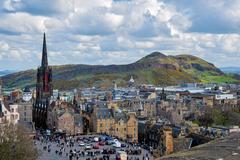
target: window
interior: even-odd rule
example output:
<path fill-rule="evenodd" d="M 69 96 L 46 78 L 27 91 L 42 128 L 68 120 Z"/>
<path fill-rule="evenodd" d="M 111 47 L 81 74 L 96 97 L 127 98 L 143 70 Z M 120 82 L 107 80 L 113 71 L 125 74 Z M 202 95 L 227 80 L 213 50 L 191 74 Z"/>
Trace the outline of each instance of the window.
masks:
<path fill-rule="evenodd" d="M 26 117 L 26 112 L 24 112 L 24 117 Z"/>
<path fill-rule="evenodd" d="M 26 108 L 28 107 L 24 106 L 24 110 L 28 109 Z"/>

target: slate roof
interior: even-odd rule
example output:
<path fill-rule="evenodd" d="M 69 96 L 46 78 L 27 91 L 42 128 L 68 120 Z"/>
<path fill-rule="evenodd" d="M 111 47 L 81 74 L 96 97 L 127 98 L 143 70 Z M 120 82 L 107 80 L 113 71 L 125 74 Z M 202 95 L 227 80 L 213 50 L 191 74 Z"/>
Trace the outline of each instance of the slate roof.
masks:
<path fill-rule="evenodd" d="M 64 114 L 66 113 L 70 113 L 71 115 L 75 114 L 73 112 L 67 109 L 58 109 L 57 112 L 58 117 L 60 117 Z"/>
<path fill-rule="evenodd" d="M 108 119 L 113 118 L 113 114 L 111 109 L 107 108 L 99 108 L 97 111 L 96 115 L 98 119 Z"/>
<path fill-rule="evenodd" d="M 25 87 L 23 92 L 31 92 L 29 87 L 27 86 Z"/>
<path fill-rule="evenodd" d="M 117 121 L 124 120 L 122 121 L 127 122 L 128 118 L 126 114 L 123 112 L 115 112 L 114 115 L 115 121 L 119 122 Z"/>

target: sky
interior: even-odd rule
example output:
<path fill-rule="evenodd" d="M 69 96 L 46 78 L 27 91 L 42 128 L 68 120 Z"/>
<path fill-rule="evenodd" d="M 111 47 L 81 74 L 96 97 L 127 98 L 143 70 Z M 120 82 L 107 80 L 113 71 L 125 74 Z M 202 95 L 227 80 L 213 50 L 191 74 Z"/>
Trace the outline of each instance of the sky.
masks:
<path fill-rule="evenodd" d="M 40 65 L 43 33 L 46 32 L 49 61 L 49 65 L 74 64 L 100 64 L 104 65 L 113 64 L 126 64 L 134 62 L 156 50 L 168 55 L 189 54 L 197 56 L 206 60 L 214 64 L 219 67 L 235 66 L 240 67 L 240 1 L 238 0 L 0 0 L 0 70 L 22 70 L 34 68 Z"/>

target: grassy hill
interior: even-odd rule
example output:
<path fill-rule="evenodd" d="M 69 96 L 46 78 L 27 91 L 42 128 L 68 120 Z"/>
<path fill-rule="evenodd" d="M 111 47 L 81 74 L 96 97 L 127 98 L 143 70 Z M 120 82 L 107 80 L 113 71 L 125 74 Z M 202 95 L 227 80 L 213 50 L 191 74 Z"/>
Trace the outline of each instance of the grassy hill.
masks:
<path fill-rule="evenodd" d="M 83 64 L 75 65 L 69 65 L 53 66 L 53 70 L 54 88 L 61 89 L 70 89 L 80 87 L 89 87 L 96 86 L 104 88 L 112 86 L 115 81 L 119 86 L 125 86 L 131 75 L 133 76 L 137 84 L 144 83 L 159 85 L 172 85 L 187 82 L 204 82 L 202 83 L 214 82 L 218 83 L 225 82 L 229 83 L 238 82 L 237 76 L 224 74 L 222 71 L 217 68 L 212 64 L 197 57 L 189 55 L 167 56 L 159 52 L 153 52 L 134 63 L 123 65 L 81 65 Z M 35 86 L 36 78 L 36 70 L 26 70 L 28 71 L 19 72 L 7 75 L 2 77 L 4 87 L 18 87 L 22 88 L 26 86 L 26 85 Z"/>

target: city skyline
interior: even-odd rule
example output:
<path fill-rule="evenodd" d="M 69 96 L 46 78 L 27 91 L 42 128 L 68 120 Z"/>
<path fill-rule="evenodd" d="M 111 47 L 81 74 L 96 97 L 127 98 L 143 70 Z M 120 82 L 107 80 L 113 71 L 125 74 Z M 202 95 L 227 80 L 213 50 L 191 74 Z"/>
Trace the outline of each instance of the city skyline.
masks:
<path fill-rule="evenodd" d="M 124 160 L 223 159 L 240 159 L 240 95 L 240 0 L 99 0 L 1 0 L 0 5 L 0 154 L 0 159 L 39 160 L 61 159 L 66 160 L 107 160 L 111 159 Z"/>
<path fill-rule="evenodd" d="M 46 32 L 48 44 L 49 60 L 49 65 L 74 64 L 124 64 L 131 63 L 149 54 L 154 51 L 159 51 L 168 55 L 185 54 L 189 54 L 197 56 L 214 64 L 219 67 L 236 66 L 240 67 L 238 62 L 240 59 L 238 51 L 240 47 L 239 38 L 239 18 L 240 14 L 237 10 L 240 2 L 234 0 L 229 3 L 223 0 L 206 2 L 201 0 L 190 2 L 186 0 L 181 1 L 173 0 L 164 0 L 160 1 L 154 0 L 149 1 L 145 0 L 138 1 L 132 0 L 76 1 L 57 0 L 50 2 L 43 0 L 36 0 L 32 1 L 22 0 L 5 0 L 0 3 L 0 16 L 2 20 L 0 27 L 0 70 L 23 70 L 37 67 L 41 58 L 41 47 L 42 43 L 41 38 L 44 32 Z"/>

